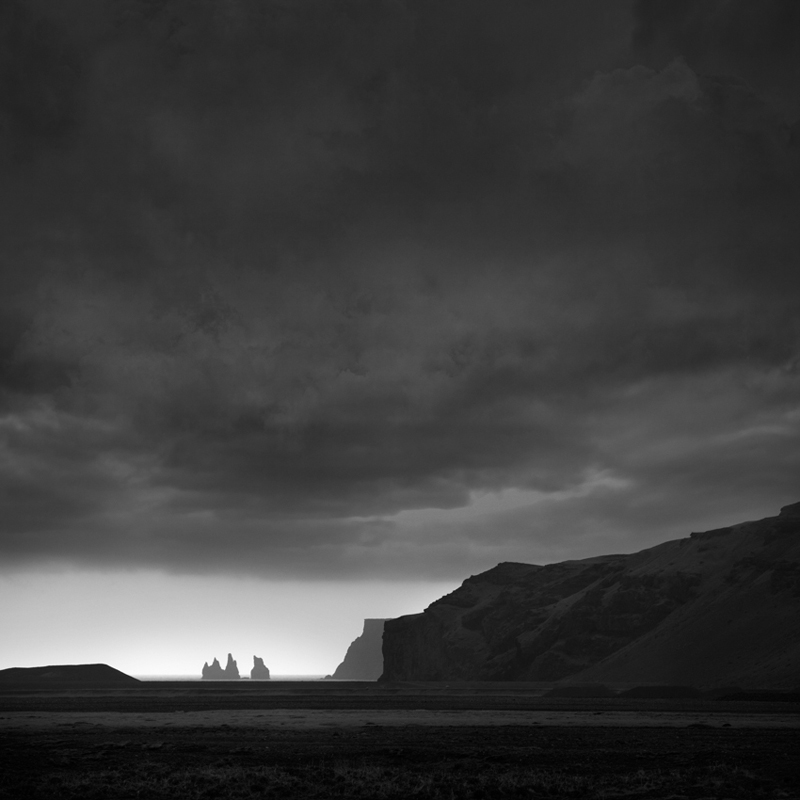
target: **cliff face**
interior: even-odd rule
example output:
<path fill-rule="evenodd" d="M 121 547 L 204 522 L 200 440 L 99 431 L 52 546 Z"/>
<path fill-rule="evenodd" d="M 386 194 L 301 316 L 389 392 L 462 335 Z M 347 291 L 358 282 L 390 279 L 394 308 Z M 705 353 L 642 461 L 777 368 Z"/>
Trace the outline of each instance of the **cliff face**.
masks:
<path fill-rule="evenodd" d="M 800 504 L 785 507 L 779 516 L 698 534 L 629 555 L 614 555 L 542 566 L 506 562 L 465 581 L 459 589 L 433 603 L 423 613 L 386 622 L 384 637 L 384 680 L 506 680 L 606 682 L 794 687 L 800 678 Z"/>
<path fill-rule="evenodd" d="M 347 650 L 343 661 L 337 668 L 331 677 L 337 679 L 362 680 L 377 680 L 383 672 L 383 663 L 382 644 L 385 619 L 365 619 L 363 633 L 354 640 Z"/>

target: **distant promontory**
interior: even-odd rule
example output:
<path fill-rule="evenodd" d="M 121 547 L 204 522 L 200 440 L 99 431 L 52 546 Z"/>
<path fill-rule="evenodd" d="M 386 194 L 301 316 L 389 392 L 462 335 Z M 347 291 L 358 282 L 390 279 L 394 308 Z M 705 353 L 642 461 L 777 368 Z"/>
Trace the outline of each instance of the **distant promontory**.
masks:
<path fill-rule="evenodd" d="M 377 680 L 383 672 L 383 635 L 385 619 L 365 619 L 362 633 L 350 645 L 343 660 L 329 678 L 347 680 Z"/>
<path fill-rule="evenodd" d="M 137 679 L 105 664 L 53 665 L 27 668 L 17 667 L 0 670 L 0 684 L 27 685 L 41 687 L 70 686 L 97 687 L 134 685 L 141 682 Z"/>

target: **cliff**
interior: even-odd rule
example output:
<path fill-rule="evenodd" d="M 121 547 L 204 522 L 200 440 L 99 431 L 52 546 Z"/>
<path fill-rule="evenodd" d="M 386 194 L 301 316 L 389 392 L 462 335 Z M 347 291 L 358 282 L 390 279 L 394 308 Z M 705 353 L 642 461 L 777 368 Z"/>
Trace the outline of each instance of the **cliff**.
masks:
<path fill-rule="evenodd" d="M 236 662 L 229 652 L 226 667 L 223 669 L 215 657 L 210 667 L 207 662 L 203 666 L 201 674 L 203 679 L 228 680 L 239 680 L 240 676 Z"/>
<path fill-rule="evenodd" d="M 269 669 L 266 667 L 262 658 L 254 656 L 254 665 L 251 670 L 250 677 L 253 680 L 268 680 L 271 678 Z"/>
<path fill-rule="evenodd" d="M 795 687 L 800 681 L 800 503 L 785 507 L 778 516 L 690 536 L 629 555 L 612 555 L 541 566 L 507 562 L 465 581 L 459 589 L 433 603 L 422 613 L 387 621 L 384 634 L 384 680 L 485 680 L 572 681 L 586 683 L 639 683 L 704 686 Z"/>
<path fill-rule="evenodd" d="M 330 677 L 336 679 L 363 680 L 377 680 L 383 672 L 383 655 L 382 650 L 385 619 L 365 619 L 363 631 L 350 645 L 342 662 Z"/>

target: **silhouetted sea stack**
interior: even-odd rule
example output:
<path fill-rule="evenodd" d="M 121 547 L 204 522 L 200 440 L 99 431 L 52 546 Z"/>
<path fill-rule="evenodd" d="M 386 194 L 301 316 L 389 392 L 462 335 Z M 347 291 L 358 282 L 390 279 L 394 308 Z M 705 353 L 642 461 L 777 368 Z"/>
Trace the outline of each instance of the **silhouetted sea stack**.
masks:
<path fill-rule="evenodd" d="M 239 680 L 240 676 L 236 662 L 229 652 L 227 664 L 224 670 L 218 661 L 215 657 L 210 667 L 207 662 L 203 666 L 201 674 L 203 679 L 224 680 Z"/>
<path fill-rule="evenodd" d="M 797 685 L 800 666 L 800 505 L 785 506 L 778 516 L 701 533 L 628 555 L 612 555 L 541 566 L 507 562 L 465 581 L 460 588 L 430 605 L 423 613 L 387 621 L 383 638 L 384 680 L 495 680 L 562 681 L 571 683 L 711 687 L 735 685 L 747 688 L 791 688 Z"/>
<path fill-rule="evenodd" d="M 271 676 L 268 668 L 266 667 L 262 658 L 254 656 L 254 665 L 251 670 L 250 677 L 253 680 L 269 680 Z"/>
<path fill-rule="evenodd" d="M 205 662 L 201 672 L 202 679 L 225 679 L 225 674 L 218 660 L 215 657 L 211 665 Z"/>
<path fill-rule="evenodd" d="M 25 668 L 18 667 L 0 670 L 0 684 L 27 685 L 41 687 L 74 686 L 88 687 L 103 686 L 122 686 L 139 684 L 139 680 L 105 664 L 79 664 L 75 665 L 55 665 Z"/>
<path fill-rule="evenodd" d="M 385 619 L 365 619 L 362 634 L 353 641 L 349 647 L 342 662 L 330 677 L 334 679 L 363 680 L 377 680 L 383 672 L 383 634 Z"/>
<path fill-rule="evenodd" d="M 240 674 L 238 669 L 237 662 L 233 659 L 231 654 L 229 652 L 227 663 L 224 671 L 226 679 L 240 679 Z"/>

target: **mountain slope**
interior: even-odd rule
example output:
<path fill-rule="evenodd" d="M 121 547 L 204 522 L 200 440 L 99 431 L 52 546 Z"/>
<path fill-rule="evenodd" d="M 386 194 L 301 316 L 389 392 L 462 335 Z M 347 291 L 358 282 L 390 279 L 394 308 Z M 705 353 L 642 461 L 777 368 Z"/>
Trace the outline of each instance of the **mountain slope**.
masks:
<path fill-rule="evenodd" d="M 384 637 L 384 680 L 569 680 L 593 682 L 676 683 L 697 685 L 794 686 L 800 683 L 800 522 L 800 504 L 785 507 L 779 516 L 698 534 L 629 555 L 613 555 L 543 566 L 505 563 L 465 581 L 460 588 L 429 606 L 423 613 L 386 622 Z"/>

